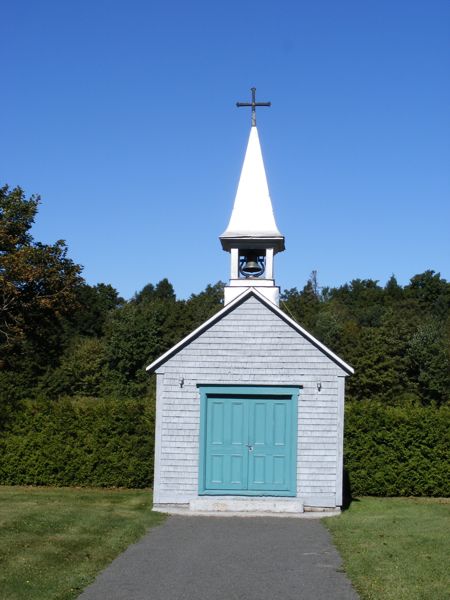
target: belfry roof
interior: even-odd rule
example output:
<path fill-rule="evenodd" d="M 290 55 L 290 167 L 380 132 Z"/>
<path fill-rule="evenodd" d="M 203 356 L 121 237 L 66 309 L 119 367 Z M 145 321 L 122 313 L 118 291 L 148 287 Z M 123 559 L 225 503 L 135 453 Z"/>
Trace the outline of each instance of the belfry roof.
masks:
<path fill-rule="evenodd" d="M 227 228 L 220 238 L 222 242 L 230 238 L 273 238 L 279 238 L 284 249 L 284 239 L 276 224 L 265 171 L 257 127 L 252 125 L 239 183 L 230 220 Z"/>

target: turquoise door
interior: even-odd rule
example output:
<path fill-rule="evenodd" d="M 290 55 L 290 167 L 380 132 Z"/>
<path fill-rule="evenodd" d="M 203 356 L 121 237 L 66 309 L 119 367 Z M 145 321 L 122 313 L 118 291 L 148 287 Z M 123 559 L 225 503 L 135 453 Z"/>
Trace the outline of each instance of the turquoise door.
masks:
<path fill-rule="evenodd" d="M 237 491 L 247 489 L 249 456 L 248 443 L 248 407 L 244 399 L 208 398 L 207 411 L 206 460 L 206 483 L 207 489 L 214 490 L 228 489 Z"/>
<path fill-rule="evenodd" d="M 245 388 L 247 394 L 239 393 L 222 393 L 215 388 L 208 388 L 214 391 L 204 394 L 202 412 L 204 441 L 202 449 L 200 492 L 208 494 L 263 495 L 295 495 L 296 398 L 298 394 L 268 393 L 267 388 Z M 266 393 L 247 393 L 260 389 Z"/>

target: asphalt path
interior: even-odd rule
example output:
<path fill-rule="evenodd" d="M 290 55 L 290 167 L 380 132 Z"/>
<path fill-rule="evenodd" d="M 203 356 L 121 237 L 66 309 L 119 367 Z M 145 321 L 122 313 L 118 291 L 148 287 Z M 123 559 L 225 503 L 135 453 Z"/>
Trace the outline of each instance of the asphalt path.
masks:
<path fill-rule="evenodd" d="M 171 516 L 161 525 L 149 530 L 145 536 L 114 560 L 80 596 L 78 600 L 355 600 L 359 598 L 342 570 L 340 557 L 332 542 L 328 532 L 318 519 L 311 520 L 298 518 Z"/>

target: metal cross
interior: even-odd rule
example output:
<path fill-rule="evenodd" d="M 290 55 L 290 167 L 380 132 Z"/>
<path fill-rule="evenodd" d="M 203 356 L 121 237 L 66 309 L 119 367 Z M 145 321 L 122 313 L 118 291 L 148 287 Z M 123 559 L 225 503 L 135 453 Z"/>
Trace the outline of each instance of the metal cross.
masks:
<path fill-rule="evenodd" d="M 256 88 L 252 86 L 251 90 L 252 94 L 252 103 L 247 103 L 237 102 L 236 105 L 238 107 L 252 107 L 252 127 L 256 127 L 256 107 L 270 107 L 272 102 L 256 102 Z"/>

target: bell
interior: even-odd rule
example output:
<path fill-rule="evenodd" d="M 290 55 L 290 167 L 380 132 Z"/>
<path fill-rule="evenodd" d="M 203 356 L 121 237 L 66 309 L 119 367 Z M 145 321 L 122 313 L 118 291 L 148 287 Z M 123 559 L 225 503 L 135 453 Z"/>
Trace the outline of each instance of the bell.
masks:
<path fill-rule="evenodd" d="M 244 273 L 248 273 L 247 272 L 252 274 L 257 272 L 261 270 L 261 267 L 255 260 L 249 259 L 242 265 L 241 269 Z"/>
<path fill-rule="evenodd" d="M 244 277 L 259 276 L 264 272 L 264 263 L 262 258 L 258 256 L 258 254 L 253 251 L 250 251 L 241 258 L 240 271 Z"/>

